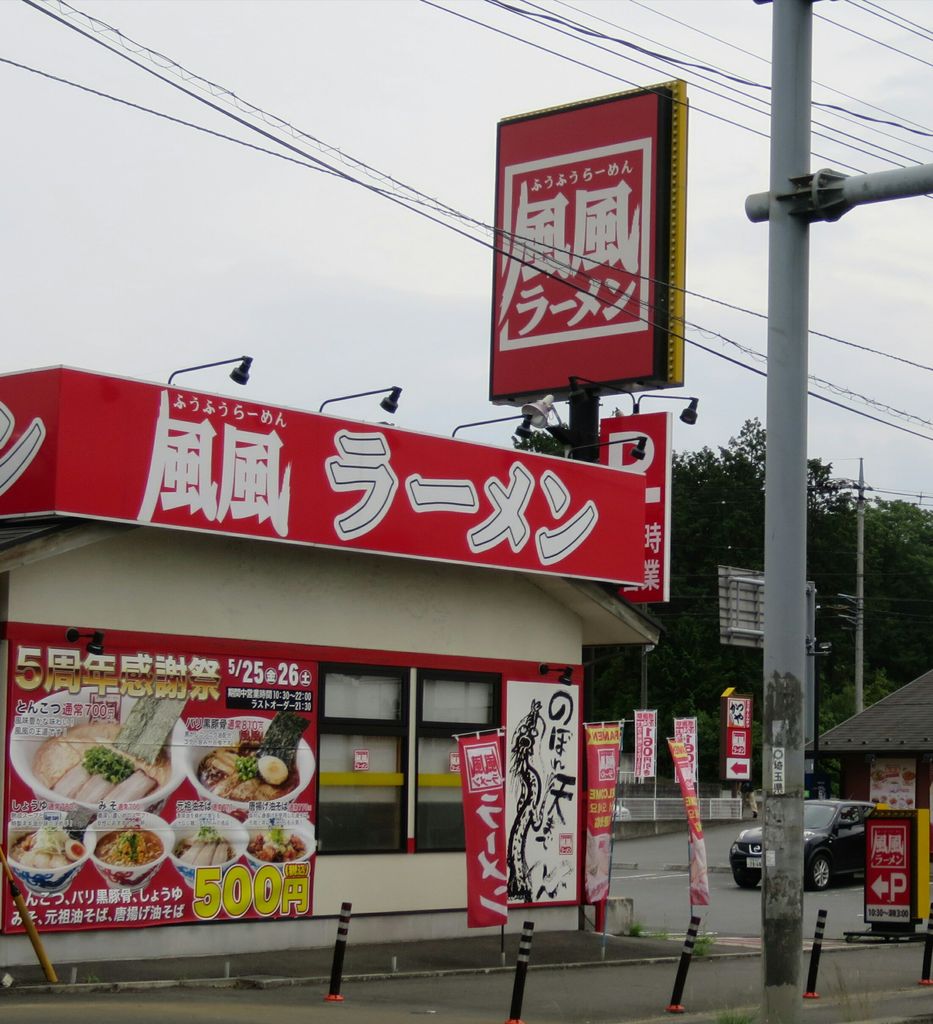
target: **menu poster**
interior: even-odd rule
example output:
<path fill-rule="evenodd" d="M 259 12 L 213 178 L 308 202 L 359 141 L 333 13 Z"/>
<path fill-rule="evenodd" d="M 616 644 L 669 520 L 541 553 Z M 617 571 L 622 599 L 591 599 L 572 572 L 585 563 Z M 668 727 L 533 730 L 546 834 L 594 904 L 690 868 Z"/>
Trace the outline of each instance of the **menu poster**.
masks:
<path fill-rule="evenodd" d="M 84 643 L 48 642 L 47 627 L 9 627 L 6 782 L 3 807 L 3 836 L 6 855 L 39 931 L 51 932 L 242 919 L 296 918 L 311 915 L 314 871 L 317 665 L 300 660 L 218 652 L 228 643 L 152 636 L 131 647 L 105 644 L 102 654 L 88 651 Z M 10 900 L 3 906 L 2 931 L 15 934 L 24 928 Z"/>
<path fill-rule="evenodd" d="M 906 810 L 916 810 L 916 764 L 914 758 L 876 758 L 871 767 L 870 774 L 870 790 L 869 799 L 876 804 L 884 804 L 893 809 Z"/>

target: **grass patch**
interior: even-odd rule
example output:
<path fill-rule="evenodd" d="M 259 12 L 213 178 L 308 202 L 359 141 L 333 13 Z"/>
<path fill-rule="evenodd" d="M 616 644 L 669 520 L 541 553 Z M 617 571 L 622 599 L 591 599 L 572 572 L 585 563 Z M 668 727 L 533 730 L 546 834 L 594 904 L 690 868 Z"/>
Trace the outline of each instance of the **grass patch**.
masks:
<path fill-rule="evenodd" d="M 694 942 L 694 955 L 701 957 L 708 954 L 715 942 L 715 936 L 707 933 L 698 934 Z"/>
<path fill-rule="evenodd" d="M 756 1019 L 756 1015 L 747 1011 L 737 1010 L 727 1010 L 720 1013 L 716 1018 L 717 1024 L 755 1024 Z"/>

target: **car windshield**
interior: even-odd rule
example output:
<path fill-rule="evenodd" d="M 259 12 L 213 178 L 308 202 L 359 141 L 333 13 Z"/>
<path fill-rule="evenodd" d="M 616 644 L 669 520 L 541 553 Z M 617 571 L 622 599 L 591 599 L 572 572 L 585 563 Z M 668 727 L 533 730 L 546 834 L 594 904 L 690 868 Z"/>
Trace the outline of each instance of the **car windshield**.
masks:
<path fill-rule="evenodd" d="M 804 828 L 822 828 L 827 826 L 831 823 L 836 809 L 830 805 L 816 803 L 804 802 Z"/>

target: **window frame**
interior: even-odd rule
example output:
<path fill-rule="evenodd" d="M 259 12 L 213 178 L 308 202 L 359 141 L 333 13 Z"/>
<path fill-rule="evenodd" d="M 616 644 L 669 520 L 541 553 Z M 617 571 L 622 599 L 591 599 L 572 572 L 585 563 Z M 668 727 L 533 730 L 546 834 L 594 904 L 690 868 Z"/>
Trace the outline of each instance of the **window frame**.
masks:
<path fill-rule="evenodd" d="M 322 772 L 320 766 L 320 748 L 326 735 L 355 735 L 399 737 L 399 772 L 403 778 L 399 790 L 399 829 L 396 846 L 390 848 L 368 849 L 353 849 L 331 848 L 318 851 L 318 856 L 382 855 L 403 852 L 407 849 L 409 789 L 411 785 L 408 772 L 410 736 L 409 709 L 410 679 L 411 669 L 403 666 L 328 661 L 319 663 L 318 765 L 316 794 L 317 806 L 316 816 L 320 830 L 321 806 Z M 327 678 L 328 674 L 384 676 L 398 681 L 400 686 L 399 717 L 394 721 L 325 715 Z"/>
<path fill-rule="evenodd" d="M 413 832 L 415 853 L 428 853 L 464 852 L 465 845 L 421 847 L 418 842 L 420 810 L 419 792 L 420 764 L 420 739 L 449 738 L 455 735 L 476 732 L 487 732 L 501 727 L 502 711 L 502 673 L 478 671 L 418 668 L 416 672 L 415 693 L 416 700 L 413 741 L 415 745 L 413 789 Z M 433 679 L 448 681 L 492 683 L 492 722 L 438 722 L 424 719 L 424 697 L 425 681 Z"/>

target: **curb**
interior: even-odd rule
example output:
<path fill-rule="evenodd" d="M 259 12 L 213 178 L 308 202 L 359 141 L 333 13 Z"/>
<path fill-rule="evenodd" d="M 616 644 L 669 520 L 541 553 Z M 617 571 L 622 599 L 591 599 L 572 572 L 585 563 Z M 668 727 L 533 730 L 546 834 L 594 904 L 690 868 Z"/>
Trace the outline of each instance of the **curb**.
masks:
<path fill-rule="evenodd" d="M 285 977 L 254 975 L 225 978 L 136 980 L 138 981 L 15 985 L 3 991 L 7 994 L 21 993 L 30 995 L 123 992 L 173 988 L 241 988 L 266 989 L 305 986 L 325 985 L 329 984 L 329 976 Z M 343 976 L 343 983 L 400 980 L 418 980 L 462 976 L 484 976 L 514 973 L 514 965 L 473 968 L 431 969 L 418 971 L 372 972 Z M 575 970 L 589 968 L 639 966 L 680 963 L 680 954 L 668 956 L 633 959 L 527 964 L 528 971 L 559 970 Z M 702 961 L 746 959 L 760 956 L 760 950 L 705 954 Z"/>

